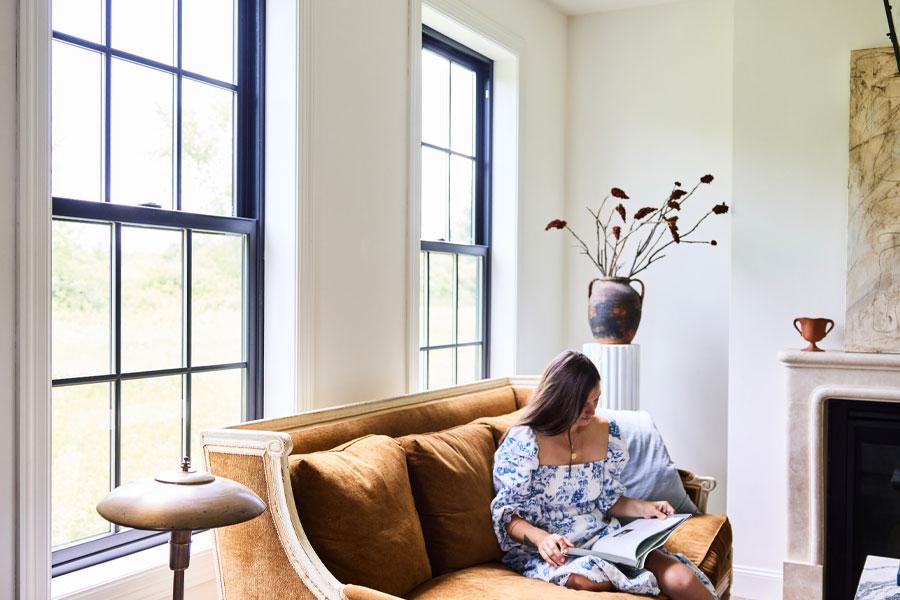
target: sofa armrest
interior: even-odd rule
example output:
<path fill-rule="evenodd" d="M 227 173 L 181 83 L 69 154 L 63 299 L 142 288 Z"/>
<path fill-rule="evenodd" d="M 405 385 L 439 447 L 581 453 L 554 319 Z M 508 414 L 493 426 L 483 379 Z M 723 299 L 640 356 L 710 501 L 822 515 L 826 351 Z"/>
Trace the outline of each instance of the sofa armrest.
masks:
<path fill-rule="evenodd" d="M 679 476 L 681 477 L 682 483 L 688 495 L 700 511 L 702 513 L 706 513 L 709 493 L 717 487 L 717 482 L 714 477 L 702 476 L 697 476 L 692 472 L 682 469 L 678 469 Z"/>
<path fill-rule="evenodd" d="M 218 597 L 229 600 L 243 600 L 275 598 L 282 600 L 343 600 L 343 586 L 325 567 L 310 544 L 300 523 L 293 497 L 287 462 L 292 449 L 291 436 L 280 432 L 225 429 L 203 431 L 202 436 L 203 453 L 209 473 L 229 478 L 247 486 L 263 499 L 267 510 L 256 519 L 233 526 L 213 530 Z"/>

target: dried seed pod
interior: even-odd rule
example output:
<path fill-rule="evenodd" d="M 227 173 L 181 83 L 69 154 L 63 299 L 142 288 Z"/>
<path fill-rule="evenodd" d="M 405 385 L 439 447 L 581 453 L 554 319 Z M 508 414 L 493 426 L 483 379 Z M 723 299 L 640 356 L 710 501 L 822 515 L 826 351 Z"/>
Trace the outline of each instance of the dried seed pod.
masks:
<path fill-rule="evenodd" d="M 678 232 L 678 228 L 677 224 L 678 216 L 665 219 L 673 239 L 676 243 L 680 243 L 680 236 Z"/>
<path fill-rule="evenodd" d="M 563 229 L 567 226 L 567 222 L 563 220 L 558 219 L 554 219 L 548 223 L 545 227 L 545 231 L 552 229 Z"/>
<path fill-rule="evenodd" d="M 635 220 L 639 220 L 657 211 L 652 207 L 644 207 L 635 212 L 633 217 Z"/>

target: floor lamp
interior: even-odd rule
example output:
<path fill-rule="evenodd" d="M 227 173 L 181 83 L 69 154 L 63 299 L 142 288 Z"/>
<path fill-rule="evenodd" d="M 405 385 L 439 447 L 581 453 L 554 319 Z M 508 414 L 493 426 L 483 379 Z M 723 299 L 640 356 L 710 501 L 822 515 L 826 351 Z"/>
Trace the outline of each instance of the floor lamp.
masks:
<path fill-rule="evenodd" d="M 266 508 L 262 500 L 246 486 L 226 478 L 213 476 L 205 471 L 197 471 L 191 468 L 189 458 L 185 456 L 180 469 L 127 483 L 115 489 L 97 505 L 97 510 L 103 518 L 117 525 L 138 529 L 170 532 L 170 568 L 174 571 L 173 600 L 184 600 L 184 571 L 189 567 L 192 530 L 210 529 L 232 525 L 250 520 L 260 515 Z"/>

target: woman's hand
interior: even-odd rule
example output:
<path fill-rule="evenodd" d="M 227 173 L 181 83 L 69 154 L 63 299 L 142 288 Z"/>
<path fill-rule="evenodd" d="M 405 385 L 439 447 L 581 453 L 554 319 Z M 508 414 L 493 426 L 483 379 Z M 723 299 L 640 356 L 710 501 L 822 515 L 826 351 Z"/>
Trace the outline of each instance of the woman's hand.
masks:
<path fill-rule="evenodd" d="M 608 511 L 609 515 L 617 517 L 634 518 L 654 518 L 665 519 L 666 517 L 675 513 L 674 508 L 665 500 L 651 501 L 644 500 L 623 496 L 621 496 L 616 502 Z"/>
<path fill-rule="evenodd" d="M 545 561 L 554 566 L 562 566 L 567 561 L 563 551 L 574 546 L 569 539 L 562 535 L 549 533 L 529 523 L 519 516 L 514 516 L 507 526 L 507 531 L 513 539 L 530 547 L 537 548 L 541 556 Z"/>
<path fill-rule="evenodd" d="M 641 517 L 648 518 L 652 518 L 665 519 L 666 517 L 675 513 L 674 509 L 669 502 L 662 500 L 657 501 L 642 501 L 641 506 L 640 504 Z"/>
<path fill-rule="evenodd" d="M 564 536 L 557 534 L 547 534 L 538 542 L 537 546 L 540 554 L 545 561 L 554 566 L 559 567 L 564 565 L 566 561 L 566 556 L 562 553 L 566 549 L 574 546 L 569 539 Z"/>

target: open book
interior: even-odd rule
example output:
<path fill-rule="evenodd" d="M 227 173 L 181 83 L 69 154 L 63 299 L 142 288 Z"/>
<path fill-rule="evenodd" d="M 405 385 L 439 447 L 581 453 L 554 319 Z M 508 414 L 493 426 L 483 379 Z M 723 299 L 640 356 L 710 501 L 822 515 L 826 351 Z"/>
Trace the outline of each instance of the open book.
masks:
<path fill-rule="evenodd" d="M 596 556 L 610 562 L 643 569 L 647 555 L 664 544 L 679 525 L 692 515 L 686 514 L 676 514 L 663 519 L 636 519 L 614 532 L 598 538 L 592 538 L 579 547 L 565 549 L 566 556 Z"/>

